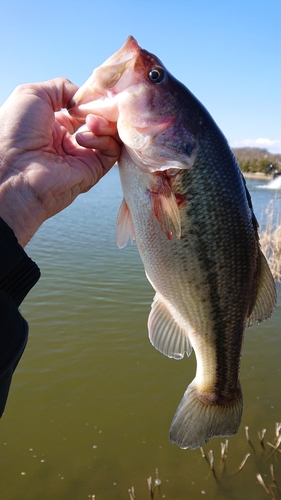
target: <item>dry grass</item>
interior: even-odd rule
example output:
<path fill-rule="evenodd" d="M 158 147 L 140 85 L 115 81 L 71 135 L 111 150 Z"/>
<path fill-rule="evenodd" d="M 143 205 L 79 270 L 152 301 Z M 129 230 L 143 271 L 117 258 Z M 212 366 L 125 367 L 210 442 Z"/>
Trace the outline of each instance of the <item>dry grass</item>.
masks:
<path fill-rule="evenodd" d="M 202 471 L 204 470 L 202 477 L 203 482 L 202 487 L 211 475 L 216 482 L 217 488 L 221 494 L 226 491 L 225 488 L 231 478 L 237 478 L 232 484 L 232 494 L 231 498 L 234 498 L 235 492 L 234 487 L 241 481 L 247 477 L 249 492 L 252 485 L 258 484 L 263 488 L 265 495 L 264 499 L 271 497 L 272 500 L 280 500 L 281 496 L 280 475 L 280 464 L 278 454 L 281 453 L 281 422 L 275 422 L 275 433 L 270 442 L 264 443 L 264 437 L 266 432 L 265 428 L 258 432 L 258 442 L 254 435 L 250 441 L 249 434 L 249 427 L 245 426 L 245 433 L 247 444 L 250 448 L 251 453 L 247 452 L 240 465 L 236 465 L 231 461 L 227 468 L 225 462 L 230 460 L 228 450 L 228 440 L 221 444 L 221 456 L 215 458 L 215 454 L 211 449 L 206 453 L 202 447 L 200 449 L 201 455 L 211 472 L 207 476 L 202 461 Z M 166 496 L 161 489 L 162 480 L 159 478 L 158 469 L 154 470 L 156 475 L 155 481 L 151 475 L 147 480 L 150 500 L 162 498 L 173 499 L 175 496 Z M 137 500 L 133 486 L 129 491 L 129 496 L 130 500 Z M 244 476 L 240 473 L 244 468 L 247 469 Z M 186 483 L 183 483 L 183 492 L 186 487 Z M 206 490 L 201 490 L 201 494 L 205 494 Z M 235 444 L 235 436 L 231 441 Z M 245 447 L 243 446 L 241 451 L 245 452 Z M 194 498 L 193 494 L 187 498 Z M 197 464 L 200 464 L 196 457 Z"/>
<path fill-rule="evenodd" d="M 266 213 L 267 220 L 265 229 L 260 233 L 260 240 L 261 248 L 268 261 L 271 271 L 275 280 L 281 282 L 281 234 L 280 213 L 278 213 L 277 219 L 278 220 L 274 221 L 275 209 L 275 200 L 272 200 L 267 208 Z"/>

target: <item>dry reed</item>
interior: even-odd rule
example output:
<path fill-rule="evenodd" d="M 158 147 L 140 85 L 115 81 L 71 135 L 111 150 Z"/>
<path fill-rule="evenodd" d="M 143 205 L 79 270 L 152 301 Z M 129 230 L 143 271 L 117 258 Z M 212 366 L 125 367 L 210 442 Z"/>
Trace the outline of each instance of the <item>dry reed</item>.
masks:
<path fill-rule="evenodd" d="M 261 248 L 263 252 L 266 257 L 268 262 L 275 281 L 281 282 L 281 234 L 280 213 L 277 214 L 276 220 L 274 220 L 275 210 L 275 200 L 272 200 L 269 204 L 266 213 L 266 217 L 267 217 L 265 229 L 260 233 L 260 242 Z"/>
<path fill-rule="evenodd" d="M 255 477 L 257 482 L 263 489 L 264 491 L 273 500 L 280 500 L 281 496 L 281 488 L 278 483 L 278 472 L 280 476 L 280 468 L 278 468 L 278 453 L 281 453 L 281 422 L 275 422 L 273 442 L 264 442 L 265 433 L 267 432 L 265 428 L 258 432 L 258 437 L 259 443 L 264 443 L 262 454 L 261 456 L 258 454 L 254 445 L 255 439 L 251 442 L 249 435 L 249 427 L 245 425 L 245 432 L 247 443 L 255 452 L 251 454 L 247 452 L 237 469 L 232 471 L 225 469 L 225 462 L 228 456 L 228 446 L 229 442 L 227 438 L 225 443 L 221 443 L 221 461 L 215 463 L 214 451 L 210 450 L 206 453 L 202 447 L 200 448 L 201 456 L 209 465 L 212 475 L 218 486 L 223 485 L 225 477 L 235 476 L 240 475 L 246 464 L 250 463 L 246 473 L 250 479 L 251 469 L 255 463 L 257 468 L 255 474 L 251 479 L 252 483 Z M 155 480 L 151 475 L 147 480 L 149 496 L 151 500 L 156 496 L 158 498 L 166 498 L 166 495 L 161 493 L 161 486 L 162 482 L 159 476 L 157 467 L 155 470 Z M 130 500 L 137 500 L 133 486 L 128 490 Z M 264 469 L 264 463 L 270 469 L 268 474 Z M 274 459 L 277 474 L 275 473 L 273 461 L 267 462 L 272 459 Z M 200 492 L 205 494 L 205 489 Z M 261 465 L 263 470 L 259 472 Z M 93 500 L 96 497 L 92 496 Z"/>

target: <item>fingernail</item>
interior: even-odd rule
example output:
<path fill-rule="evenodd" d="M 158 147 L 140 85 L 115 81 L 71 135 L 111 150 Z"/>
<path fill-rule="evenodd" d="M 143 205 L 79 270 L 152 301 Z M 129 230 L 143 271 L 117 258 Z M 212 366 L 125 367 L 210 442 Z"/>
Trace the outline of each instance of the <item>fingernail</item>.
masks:
<path fill-rule="evenodd" d="M 93 133 L 89 131 L 85 131 L 83 132 L 78 132 L 76 135 L 76 140 L 79 144 L 82 143 L 81 145 L 83 145 L 89 141 L 92 141 L 95 137 Z"/>
<path fill-rule="evenodd" d="M 107 128 L 109 124 L 109 121 L 105 118 L 101 116 L 97 115 L 89 114 L 86 119 L 86 123 L 88 127 L 93 121 L 98 124 L 99 128 Z"/>

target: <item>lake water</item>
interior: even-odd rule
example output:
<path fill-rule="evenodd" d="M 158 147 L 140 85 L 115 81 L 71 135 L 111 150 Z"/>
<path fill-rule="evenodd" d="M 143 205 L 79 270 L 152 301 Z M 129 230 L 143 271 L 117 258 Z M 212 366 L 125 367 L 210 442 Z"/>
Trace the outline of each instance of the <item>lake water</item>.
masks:
<path fill-rule="evenodd" d="M 145 277 L 136 246 L 130 244 L 121 251 L 115 244 L 115 220 L 122 197 L 118 171 L 115 167 L 90 193 L 80 196 L 72 206 L 43 225 L 27 248 L 29 254 L 41 267 L 42 277 L 21 306 L 30 326 L 30 338 L 27 348 L 14 377 L 6 411 L 0 423 L 0 500 L 125 500 L 130 498 L 128 491 L 134 485 L 136 500 L 151 499 L 146 480 L 151 476 L 154 484 L 158 472 L 161 485 L 155 487 L 154 499 L 180 500 L 215 499 L 271 498 L 257 481 L 256 474 L 260 473 L 268 486 L 274 483 L 269 470 L 273 464 L 276 482 L 271 488 L 277 499 L 281 497 L 281 459 L 280 452 L 273 453 L 268 441 L 274 443 L 275 422 L 281 422 L 281 353 L 280 332 L 281 310 L 279 297 L 277 310 L 270 320 L 246 331 L 242 360 L 241 376 L 244 395 L 244 413 L 241 427 L 237 435 L 229 439 L 228 459 L 223 462 L 220 457 L 221 439 L 213 439 L 204 447 L 206 458 L 202 457 L 200 450 L 181 450 L 168 442 L 169 425 L 182 395 L 195 373 L 194 355 L 181 361 L 168 359 L 153 348 L 148 340 L 146 322 L 154 293 Z M 280 191 L 259 188 L 261 181 L 248 181 L 257 216 L 265 223 L 265 215 L 261 215 L 275 196 L 280 201 Z M 262 448 L 257 435 L 263 428 L 267 430 Z M 212 449 L 214 457 L 214 470 L 210 469 L 208 454 Z M 236 472 L 248 452 L 249 457 L 241 472 Z M 249 426 L 250 443 L 245 438 L 245 426 Z"/>

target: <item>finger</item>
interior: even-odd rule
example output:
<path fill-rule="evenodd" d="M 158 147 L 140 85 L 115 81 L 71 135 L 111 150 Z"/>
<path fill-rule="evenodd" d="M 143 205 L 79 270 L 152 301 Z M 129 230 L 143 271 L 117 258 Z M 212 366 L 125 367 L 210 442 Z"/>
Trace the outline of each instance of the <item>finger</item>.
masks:
<path fill-rule="evenodd" d="M 65 78 L 59 77 L 61 78 L 56 78 L 43 83 L 42 85 L 43 87 L 49 95 L 52 101 L 54 111 L 58 111 L 62 108 L 67 108 L 68 104 L 75 93 L 79 88 L 69 80 Z"/>
<path fill-rule="evenodd" d="M 88 128 L 93 134 L 97 136 L 104 135 L 110 135 L 114 137 L 121 145 L 121 141 L 118 135 L 117 126 L 116 122 L 112 122 L 101 116 L 90 114 L 86 116 L 86 124 Z"/>
<path fill-rule="evenodd" d="M 115 156 L 112 154 L 114 150 L 112 146 L 106 151 L 96 150 L 96 155 L 99 160 L 102 167 L 103 172 L 102 175 L 104 175 L 113 165 L 117 163 L 121 153 L 121 150 L 119 144 L 119 150 L 116 149 L 116 154 Z"/>
<path fill-rule="evenodd" d="M 81 121 L 69 115 L 67 111 L 59 111 L 55 113 L 55 118 L 58 123 L 62 126 L 71 134 L 75 133 L 83 124 Z"/>
<path fill-rule="evenodd" d="M 63 108 L 67 108 L 68 104 L 75 93 L 79 88 L 69 80 L 63 77 L 59 77 L 54 79 L 38 83 L 22 84 L 17 87 L 14 92 L 22 94 L 35 95 L 43 99 L 49 103 L 52 107 L 54 111 L 58 111 Z"/>
<path fill-rule="evenodd" d="M 117 159 L 120 155 L 121 151 L 121 147 L 118 141 L 113 137 L 109 135 L 97 136 L 93 135 L 93 133 L 89 131 L 84 131 L 86 132 L 81 132 L 76 134 L 76 140 L 79 145 L 88 148 L 97 150 L 101 154 L 112 158 L 113 156 Z"/>

